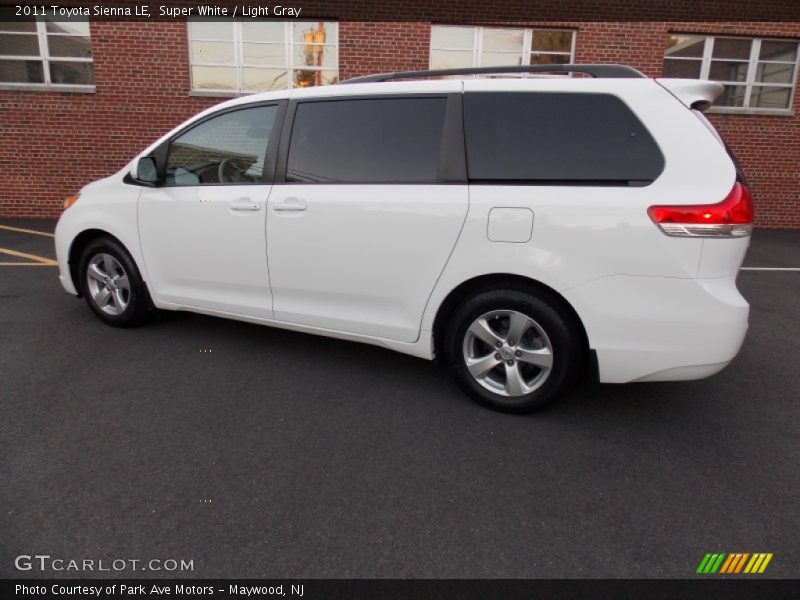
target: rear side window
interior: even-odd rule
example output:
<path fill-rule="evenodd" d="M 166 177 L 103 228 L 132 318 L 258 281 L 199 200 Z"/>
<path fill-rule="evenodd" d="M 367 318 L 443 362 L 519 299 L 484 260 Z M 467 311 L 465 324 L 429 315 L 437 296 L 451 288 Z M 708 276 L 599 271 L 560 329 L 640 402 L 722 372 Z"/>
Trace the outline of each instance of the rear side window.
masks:
<path fill-rule="evenodd" d="M 465 94 L 465 129 L 469 179 L 475 182 L 528 182 L 536 184 L 591 185 L 645 185 L 654 181 L 663 170 L 664 162 L 663 156 L 650 133 L 622 100 L 613 95 L 594 93 L 492 93 L 474 92 Z"/>
<path fill-rule="evenodd" d="M 317 101 L 297 104 L 287 161 L 286 181 L 310 183 L 436 183 L 438 179 L 447 98 L 389 98 Z"/>

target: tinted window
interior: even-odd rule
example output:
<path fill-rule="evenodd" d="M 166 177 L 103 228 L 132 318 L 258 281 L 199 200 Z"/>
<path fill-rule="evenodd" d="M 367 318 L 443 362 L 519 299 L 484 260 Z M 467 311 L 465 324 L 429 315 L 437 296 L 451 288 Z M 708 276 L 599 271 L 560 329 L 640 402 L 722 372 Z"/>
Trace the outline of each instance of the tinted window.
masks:
<path fill-rule="evenodd" d="M 326 183 L 432 183 L 437 181 L 446 103 L 446 98 L 423 98 L 346 100 L 307 102 L 298 104 L 291 136 L 286 177 L 286 181 Z"/>
<path fill-rule="evenodd" d="M 203 122 L 176 138 L 170 145 L 167 161 L 166 180 L 167 185 L 197 185 L 227 183 L 238 184 L 261 182 L 268 142 L 277 110 L 276 105 L 244 109 L 226 113 Z"/>
<path fill-rule="evenodd" d="M 574 93 L 543 93 L 469 93 L 465 95 L 465 117 L 468 169 L 470 180 L 496 180 L 575 184 L 619 184 L 652 182 L 660 173 L 664 165 L 663 157 L 651 135 L 629 108 L 617 97 L 606 94 Z"/>

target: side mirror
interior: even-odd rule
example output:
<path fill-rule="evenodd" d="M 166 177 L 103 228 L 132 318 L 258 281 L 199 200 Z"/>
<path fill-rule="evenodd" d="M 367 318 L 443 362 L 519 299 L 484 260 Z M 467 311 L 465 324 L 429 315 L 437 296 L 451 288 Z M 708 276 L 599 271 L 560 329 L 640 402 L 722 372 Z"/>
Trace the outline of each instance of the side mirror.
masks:
<path fill-rule="evenodd" d="M 131 171 L 131 176 L 138 182 L 147 185 L 154 186 L 159 183 L 159 175 L 155 157 L 151 156 L 146 156 L 140 158 L 135 162 Z"/>

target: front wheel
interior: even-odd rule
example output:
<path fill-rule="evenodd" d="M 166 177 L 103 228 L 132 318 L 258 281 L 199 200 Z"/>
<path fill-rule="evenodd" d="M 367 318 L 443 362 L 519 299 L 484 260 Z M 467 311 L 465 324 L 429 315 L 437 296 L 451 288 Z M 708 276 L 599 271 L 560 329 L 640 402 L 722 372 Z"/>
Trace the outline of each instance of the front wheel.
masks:
<path fill-rule="evenodd" d="M 91 309 L 101 320 L 110 325 L 120 327 L 130 327 L 148 320 L 150 303 L 146 287 L 134 262 L 124 247 L 113 238 L 99 238 L 90 242 L 81 254 L 79 266 L 79 276 L 81 291 Z"/>
<path fill-rule="evenodd" d="M 457 309 L 450 322 L 446 345 L 449 360 L 457 381 L 465 391 L 482 403 L 494 409 L 507 412 L 526 413 L 539 409 L 552 402 L 575 380 L 579 365 L 581 348 L 580 337 L 568 314 L 557 305 L 523 291 L 511 289 L 485 291 L 469 298 Z"/>

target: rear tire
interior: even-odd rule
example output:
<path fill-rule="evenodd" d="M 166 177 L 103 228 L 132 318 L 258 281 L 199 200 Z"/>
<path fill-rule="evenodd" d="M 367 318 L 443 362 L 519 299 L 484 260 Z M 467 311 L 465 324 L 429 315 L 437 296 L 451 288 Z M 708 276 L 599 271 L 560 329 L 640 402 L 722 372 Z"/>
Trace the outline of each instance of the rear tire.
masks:
<path fill-rule="evenodd" d="M 118 327 L 133 327 L 149 320 L 152 306 L 146 286 L 133 260 L 125 248 L 115 238 L 103 237 L 91 241 L 82 251 L 79 262 L 79 285 L 82 293 L 92 311 L 106 324 Z"/>
<path fill-rule="evenodd" d="M 556 400 L 577 379 L 583 350 L 580 333 L 571 316 L 557 304 L 518 289 L 495 289 L 478 293 L 467 299 L 456 309 L 449 323 L 445 339 L 445 351 L 456 381 L 471 396 L 486 406 L 503 412 L 528 413 L 543 408 Z"/>

